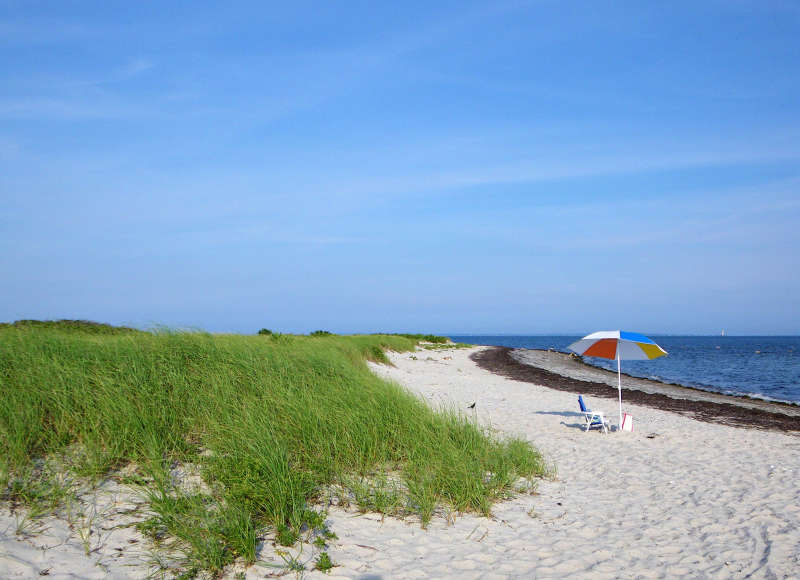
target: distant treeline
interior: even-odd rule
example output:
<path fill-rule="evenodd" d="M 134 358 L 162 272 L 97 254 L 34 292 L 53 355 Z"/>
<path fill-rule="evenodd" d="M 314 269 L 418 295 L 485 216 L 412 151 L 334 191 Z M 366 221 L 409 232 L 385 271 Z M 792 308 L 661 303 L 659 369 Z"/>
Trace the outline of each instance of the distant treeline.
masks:
<path fill-rule="evenodd" d="M 75 319 L 43 320 L 23 319 L 10 323 L 0 322 L 0 329 L 9 327 L 50 329 L 66 331 L 73 331 L 91 334 L 119 334 L 145 332 L 134 328 L 123 326 L 116 326 L 109 324 L 92 321 Z M 373 333 L 377 336 L 398 336 L 417 341 L 444 344 L 451 342 L 448 337 L 429 334 L 391 333 Z M 325 330 L 316 330 L 307 335 L 313 337 L 336 336 L 336 334 Z M 261 328 L 257 334 L 262 335 L 282 335 L 268 328 Z"/>

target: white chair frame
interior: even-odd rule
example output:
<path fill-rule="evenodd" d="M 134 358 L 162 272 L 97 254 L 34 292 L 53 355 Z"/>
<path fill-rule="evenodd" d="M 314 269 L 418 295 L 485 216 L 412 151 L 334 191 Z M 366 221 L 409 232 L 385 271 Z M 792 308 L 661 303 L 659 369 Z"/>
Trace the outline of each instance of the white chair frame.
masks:
<path fill-rule="evenodd" d="M 609 433 L 609 427 L 608 429 L 609 422 L 605 419 L 603 411 L 592 410 L 586 407 L 586 410 L 581 411 L 586 422 L 585 431 L 588 432 L 593 426 L 602 427 L 604 433 Z M 581 396 L 580 400 L 585 408 L 585 401 L 583 401 Z M 596 423 L 595 420 L 597 420 L 601 423 Z"/>

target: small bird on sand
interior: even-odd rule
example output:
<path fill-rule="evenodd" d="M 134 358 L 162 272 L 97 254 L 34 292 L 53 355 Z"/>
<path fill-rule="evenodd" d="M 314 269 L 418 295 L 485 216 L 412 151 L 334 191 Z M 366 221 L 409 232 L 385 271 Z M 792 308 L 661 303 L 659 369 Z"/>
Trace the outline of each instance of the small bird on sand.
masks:
<path fill-rule="evenodd" d="M 473 404 L 468 405 L 469 410 L 470 409 L 474 409 L 476 405 L 476 402 L 471 403 Z"/>

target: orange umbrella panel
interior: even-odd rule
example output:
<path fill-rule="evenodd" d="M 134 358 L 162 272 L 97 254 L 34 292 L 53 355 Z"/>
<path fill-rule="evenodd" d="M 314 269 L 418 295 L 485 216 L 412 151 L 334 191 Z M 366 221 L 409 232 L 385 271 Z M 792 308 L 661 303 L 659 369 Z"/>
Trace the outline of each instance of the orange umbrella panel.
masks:
<path fill-rule="evenodd" d="M 618 340 L 609 338 L 610 339 L 602 339 L 595 342 L 581 354 L 588 356 L 610 359 L 616 359 L 617 346 Z"/>

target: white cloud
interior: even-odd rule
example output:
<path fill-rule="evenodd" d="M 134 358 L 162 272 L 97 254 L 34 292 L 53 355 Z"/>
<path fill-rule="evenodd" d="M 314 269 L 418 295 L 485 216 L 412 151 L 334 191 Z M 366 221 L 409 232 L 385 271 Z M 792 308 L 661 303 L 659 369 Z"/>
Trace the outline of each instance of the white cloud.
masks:
<path fill-rule="evenodd" d="M 127 64 L 122 70 L 122 75 L 124 78 L 128 78 L 136 76 L 153 68 L 155 65 L 152 61 L 142 58 L 136 58 Z"/>

